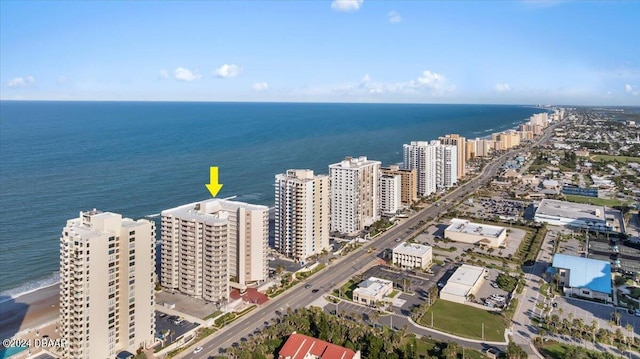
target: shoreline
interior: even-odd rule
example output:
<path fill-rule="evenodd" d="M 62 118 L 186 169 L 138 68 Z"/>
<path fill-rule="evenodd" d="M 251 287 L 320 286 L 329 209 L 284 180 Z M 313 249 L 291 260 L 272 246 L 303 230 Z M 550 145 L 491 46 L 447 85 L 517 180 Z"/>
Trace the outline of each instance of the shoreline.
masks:
<path fill-rule="evenodd" d="M 5 301 L 0 304 L 0 338 L 5 339 L 10 338 L 23 331 L 37 328 L 59 319 L 59 286 L 56 282 L 56 284 L 34 290 L 30 292 Z"/>
<path fill-rule="evenodd" d="M 3 295 L 7 298 L 0 301 L 0 332 L 0 336 L 4 339 L 9 338 L 25 330 L 37 328 L 51 322 L 59 319 L 59 278 L 52 283 L 48 283 L 43 286 L 36 288 L 27 290 L 21 293 Z M 492 133 L 481 136 L 475 136 L 475 138 L 467 137 L 469 139 L 491 139 L 493 133 L 497 133 L 518 128 L 519 124 L 526 123 L 528 117 L 519 121 L 510 123 L 505 130 L 497 130 L 493 128 L 489 129 L 484 133 Z M 147 218 L 156 218 L 160 213 L 154 213 L 143 217 Z M 542 107 L 533 107 L 548 113 L 550 109 Z"/>

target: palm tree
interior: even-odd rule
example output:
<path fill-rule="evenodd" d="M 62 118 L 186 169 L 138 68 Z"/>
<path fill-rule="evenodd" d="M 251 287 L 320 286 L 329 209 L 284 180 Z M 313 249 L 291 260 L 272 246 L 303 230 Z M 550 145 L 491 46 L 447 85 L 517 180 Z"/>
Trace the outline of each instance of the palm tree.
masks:
<path fill-rule="evenodd" d="M 457 358 L 458 346 L 459 345 L 455 342 L 449 342 L 443 353 L 447 359 L 452 358 Z"/>

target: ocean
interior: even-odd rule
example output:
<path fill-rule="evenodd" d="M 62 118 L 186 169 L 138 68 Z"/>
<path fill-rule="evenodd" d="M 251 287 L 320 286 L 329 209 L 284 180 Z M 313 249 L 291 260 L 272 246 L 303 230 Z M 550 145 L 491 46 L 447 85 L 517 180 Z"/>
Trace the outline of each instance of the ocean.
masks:
<path fill-rule="evenodd" d="M 218 166 L 220 181 L 224 186 L 217 197 L 237 196 L 237 200 L 273 207 L 273 175 L 292 168 L 309 168 L 319 173 L 327 173 L 329 164 L 338 162 L 346 156 L 366 156 L 387 165 L 402 162 L 402 144 L 414 140 L 431 140 L 448 133 L 458 133 L 469 138 L 483 137 L 495 132 L 515 127 L 533 114 L 545 111 L 531 106 L 474 105 L 254 103 L 122 102 L 54 102 L 0 101 L 0 273 L 0 297 L 12 297 L 56 282 L 59 262 L 59 235 L 68 219 L 77 217 L 79 212 L 93 208 L 115 212 L 134 219 L 156 215 L 165 209 L 211 197 L 204 185 L 209 182 L 209 166 Z"/>

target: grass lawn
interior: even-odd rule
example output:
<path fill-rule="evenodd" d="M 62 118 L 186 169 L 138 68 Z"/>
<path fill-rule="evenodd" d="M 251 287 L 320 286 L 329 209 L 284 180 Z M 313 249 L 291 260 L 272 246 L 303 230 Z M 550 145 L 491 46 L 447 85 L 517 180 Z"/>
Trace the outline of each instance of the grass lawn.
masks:
<path fill-rule="evenodd" d="M 640 157 L 623 156 L 619 156 L 607 155 L 598 154 L 593 156 L 593 160 L 596 161 L 615 161 L 627 163 L 628 162 L 640 162 Z"/>
<path fill-rule="evenodd" d="M 626 202 L 621 201 L 613 199 L 607 199 L 584 196 L 570 195 L 565 195 L 566 199 L 571 202 L 583 203 L 587 203 L 595 205 L 600 205 L 610 207 L 626 205 Z"/>
<path fill-rule="evenodd" d="M 551 358 L 556 359 L 563 359 L 567 357 L 567 352 L 572 346 L 562 343 L 556 343 L 542 346 L 542 354 Z M 598 352 L 591 350 L 584 349 L 590 354 L 590 357 L 596 357 Z"/>
<path fill-rule="evenodd" d="M 353 300 L 353 290 L 354 290 L 358 287 L 358 283 L 351 279 L 345 284 L 341 287 L 341 291 L 343 296 L 344 296 L 350 300 Z M 336 290 L 334 290 L 334 295 L 339 298 L 339 292 Z"/>
<path fill-rule="evenodd" d="M 433 313 L 433 320 L 434 328 L 442 331 L 447 332 L 468 338 L 493 341 L 503 341 L 506 327 L 504 320 L 499 314 L 491 312 L 465 305 L 442 300 L 437 300 L 420 320 L 420 324 L 427 327 L 431 325 L 431 313 Z M 482 325 L 484 322 L 484 339 L 482 337 Z"/>

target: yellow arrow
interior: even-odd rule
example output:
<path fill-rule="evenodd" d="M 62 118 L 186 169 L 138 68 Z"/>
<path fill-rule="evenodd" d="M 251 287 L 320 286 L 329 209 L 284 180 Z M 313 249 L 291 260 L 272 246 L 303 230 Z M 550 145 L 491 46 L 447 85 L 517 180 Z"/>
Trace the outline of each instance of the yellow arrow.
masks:
<path fill-rule="evenodd" d="M 223 185 L 218 183 L 218 167 L 210 167 L 210 183 L 205 185 L 210 192 L 213 197 L 215 197 L 223 186 Z"/>

